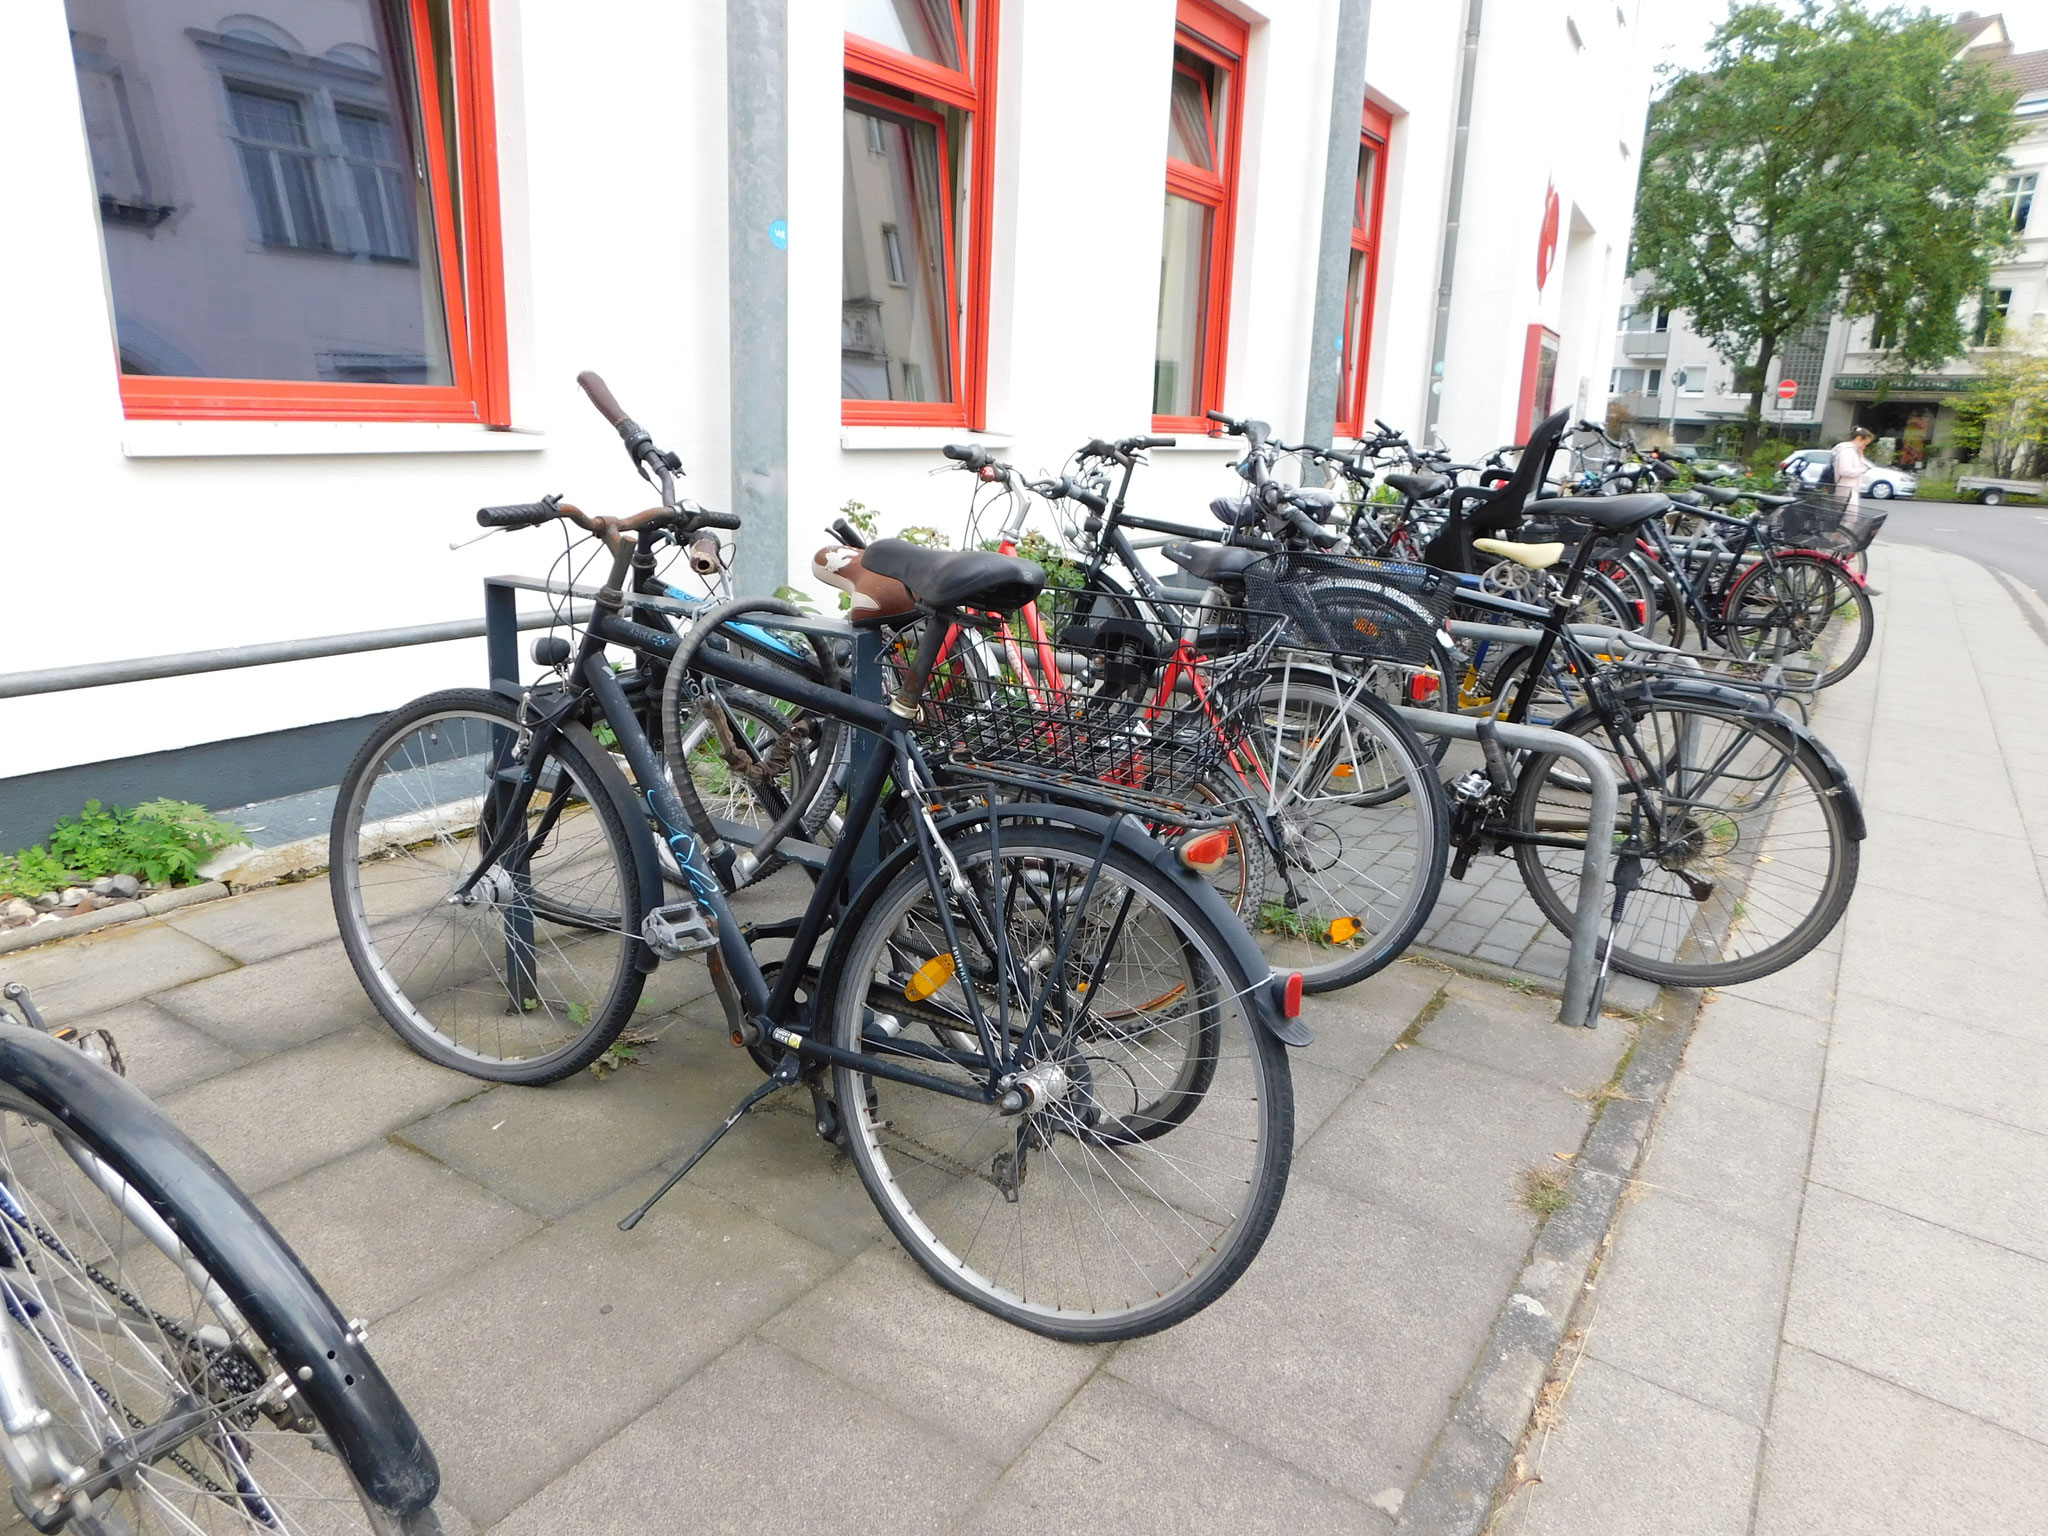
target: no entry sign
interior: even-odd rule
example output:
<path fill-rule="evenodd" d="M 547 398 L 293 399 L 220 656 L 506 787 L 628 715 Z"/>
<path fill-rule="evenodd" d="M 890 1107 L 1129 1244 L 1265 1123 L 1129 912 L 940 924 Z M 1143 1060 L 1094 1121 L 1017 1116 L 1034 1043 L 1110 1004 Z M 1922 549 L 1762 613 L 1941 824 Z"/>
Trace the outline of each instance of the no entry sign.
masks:
<path fill-rule="evenodd" d="M 1798 384 L 1795 378 L 1783 378 L 1777 386 L 1777 396 L 1784 401 L 1789 401 L 1796 397 L 1798 389 Z"/>

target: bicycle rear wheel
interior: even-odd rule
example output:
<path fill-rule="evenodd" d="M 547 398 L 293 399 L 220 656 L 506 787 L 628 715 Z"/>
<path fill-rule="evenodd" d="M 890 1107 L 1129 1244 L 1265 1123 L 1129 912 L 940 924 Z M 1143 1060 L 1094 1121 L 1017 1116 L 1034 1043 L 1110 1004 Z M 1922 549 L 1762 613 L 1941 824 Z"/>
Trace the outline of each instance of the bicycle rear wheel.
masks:
<path fill-rule="evenodd" d="M 1819 675 L 1818 687 L 1827 687 L 1849 675 L 1867 654 L 1874 635 L 1874 606 L 1867 590 L 1833 560 L 1807 554 L 1787 553 L 1753 564 L 1731 586 L 1724 611 L 1729 650 L 1743 659 L 1811 666 Z"/>
<path fill-rule="evenodd" d="M 410 1511 L 375 1503 L 340 1454 L 355 1427 L 326 1422 L 293 1383 L 305 1355 L 251 1319 L 288 1296 L 317 1310 L 330 1337 L 352 1334 L 293 1255 L 232 1184 L 147 1101 L 110 1078 L 99 1096 L 112 1099 L 126 1137 L 147 1136 L 155 1152 L 147 1170 L 81 1138 L 80 1111 L 9 1082 L 0 1083 L 0 1326 L 13 1335 L 8 1368 L 48 1421 L 12 1438 L 10 1460 L 43 1462 L 14 1468 L 16 1497 L 72 1531 L 127 1535 L 150 1532 L 374 1533 L 378 1536 L 434 1536 L 441 1528 L 430 1503 L 436 1474 L 423 1449 Z M 384 1404 L 393 1443 L 417 1446 L 419 1433 L 367 1355 L 351 1361 L 345 1388 L 358 1404 Z M 92 1479 L 77 1491 L 90 1510 L 61 1498 L 64 1466 Z M 244 1272 L 200 1250 L 258 1256 L 262 1267 Z M 169 1188 L 176 1201 L 160 1214 L 141 1191 Z M 8 1042 L 11 1052 L 56 1047 L 39 1038 Z"/>
<path fill-rule="evenodd" d="M 602 749 L 578 728 L 559 735 L 511 848 L 458 899 L 503 812 L 521 732 L 513 702 L 483 690 L 451 690 L 418 699 L 380 722 L 358 753 L 340 788 L 330 846 L 330 883 L 340 932 L 352 966 L 380 1013 L 405 1041 L 427 1058 L 487 1080 L 534 1084 L 555 1081 L 588 1066 L 616 1037 L 640 1000 L 647 979 L 637 966 L 644 907 L 631 843 L 621 802 L 629 794 Z"/>
<path fill-rule="evenodd" d="M 998 843 L 983 829 L 949 841 L 973 894 L 946 896 L 962 939 L 958 959 L 942 937 L 934 892 L 914 864 L 855 913 L 829 1019 L 841 1048 L 896 1053 L 898 1061 L 971 1089 L 987 1076 L 968 1008 L 969 988 L 1001 1040 L 1018 1040 L 1036 1009 L 1044 1027 L 1023 1067 L 1044 1092 L 1035 1108 L 1007 1117 L 994 1106 L 836 1066 L 834 1086 L 855 1164 L 887 1225 L 924 1270 L 949 1291 L 1019 1326 L 1086 1343 L 1139 1336 L 1170 1326 L 1206 1306 L 1239 1278 L 1271 1230 L 1292 1158 L 1292 1085 L 1284 1050 L 1252 1016 L 1243 998 L 1268 978 L 1251 975 L 1188 888 L 1133 852 L 1072 828 L 1026 820 L 1008 810 Z M 978 915 L 1008 946 L 1010 985 L 986 945 L 971 936 Z"/>
<path fill-rule="evenodd" d="M 1628 703 L 1634 739 L 1625 763 L 1590 710 L 1570 717 L 1555 728 L 1602 745 L 1620 784 L 1617 855 L 1639 879 L 1614 938 L 1615 967 L 1661 984 L 1695 987 L 1728 985 L 1772 974 L 1810 951 L 1837 923 L 1854 889 L 1861 847 L 1849 834 L 1834 776 L 1809 743 L 1778 717 L 1749 715 L 1684 700 L 1649 697 Z M 1526 886 L 1553 925 L 1569 933 L 1575 909 L 1589 802 L 1583 773 L 1555 754 L 1533 754 L 1521 764 L 1509 820 L 1518 833 L 1547 837 L 1567 846 L 1517 845 L 1516 858 Z"/>

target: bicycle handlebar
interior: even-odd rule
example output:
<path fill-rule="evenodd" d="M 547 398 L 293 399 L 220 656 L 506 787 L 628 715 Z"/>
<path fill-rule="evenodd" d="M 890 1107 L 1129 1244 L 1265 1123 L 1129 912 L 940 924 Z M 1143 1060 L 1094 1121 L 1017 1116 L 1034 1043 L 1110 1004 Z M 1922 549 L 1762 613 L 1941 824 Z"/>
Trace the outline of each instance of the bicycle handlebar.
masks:
<path fill-rule="evenodd" d="M 557 494 L 543 498 L 540 502 L 486 507 L 479 509 L 475 517 L 479 525 L 488 528 L 517 528 L 534 526 L 557 518 L 561 496 Z"/>
<path fill-rule="evenodd" d="M 1099 514 L 1107 510 L 1107 498 L 1068 477 L 1030 483 L 1028 487 L 1031 491 L 1049 500 L 1072 499 Z"/>

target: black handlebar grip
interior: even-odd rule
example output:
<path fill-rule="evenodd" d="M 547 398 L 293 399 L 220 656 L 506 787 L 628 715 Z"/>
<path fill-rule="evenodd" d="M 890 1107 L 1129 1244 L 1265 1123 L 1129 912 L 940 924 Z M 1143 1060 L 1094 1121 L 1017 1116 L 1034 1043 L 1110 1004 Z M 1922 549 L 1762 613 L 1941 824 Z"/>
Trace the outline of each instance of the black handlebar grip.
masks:
<path fill-rule="evenodd" d="M 577 382 L 600 413 L 615 429 L 623 426 L 629 419 L 602 378 L 593 371 L 584 371 L 578 375 Z"/>
<path fill-rule="evenodd" d="M 1136 440 L 1135 446 L 1148 449 L 1172 447 L 1177 445 L 1177 437 L 1170 435 L 1152 435 Z"/>
<path fill-rule="evenodd" d="M 1089 457 L 1115 458 L 1120 455 L 1117 446 L 1099 438 L 1089 441 L 1079 452 L 1080 457 Z"/>
<path fill-rule="evenodd" d="M 949 444 L 941 448 L 944 456 L 977 470 L 985 466 L 991 461 L 989 451 L 977 445 Z"/>
<path fill-rule="evenodd" d="M 1212 409 L 1205 412 L 1205 418 L 1226 426 L 1234 426 L 1234 420 L 1221 411 Z"/>
<path fill-rule="evenodd" d="M 490 528 L 515 528 L 535 526 L 554 519 L 557 515 L 556 503 L 550 499 L 539 502 L 479 508 L 476 517 L 479 526 Z"/>
<path fill-rule="evenodd" d="M 737 530 L 742 527 L 742 519 L 735 513 L 699 509 L 691 514 L 688 519 L 691 530 L 710 529 Z"/>
<path fill-rule="evenodd" d="M 1062 477 L 1059 483 L 1058 495 L 1076 501 L 1099 514 L 1105 512 L 1107 507 L 1106 497 L 1076 482 L 1070 477 Z"/>
<path fill-rule="evenodd" d="M 852 526 L 848 520 L 842 517 L 834 520 L 830 525 L 830 530 L 844 545 L 859 549 L 866 549 L 866 539 Z"/>

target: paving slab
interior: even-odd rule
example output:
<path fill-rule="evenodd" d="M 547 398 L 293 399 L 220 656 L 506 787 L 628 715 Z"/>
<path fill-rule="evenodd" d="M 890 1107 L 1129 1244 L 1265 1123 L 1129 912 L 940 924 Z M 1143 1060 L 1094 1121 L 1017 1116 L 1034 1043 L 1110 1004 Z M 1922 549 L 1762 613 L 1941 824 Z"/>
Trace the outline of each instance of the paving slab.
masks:
<path fill-rule="evenodd" d="M 2042 1110 L 2048 1103 L 2048 1045 L 1991 1026 L 2008 1023 L 2008 1015 L 1964 1024 L 1861 997 L 1845 1004 L 1832 1023 L 1829 1073 L 1855 1077 L 2027 1129 L 2043 1125 Z"/>
<path fill-rule="evenodd" d="M 1580 1360 L 1561 1406 L 1561 1423 L 1551 1432 L 1537 1431 L 1529 1469 L 1542 1480 L 1524 1487 L 1497 1523 L 1498 1530 L 1521 1536 L 1742 1536 L 1747 1531 L 1760 1437 L 1755 1427 L 1595 1359 Z"/>
<path fill-rule="evenodd" d="M 1674 1082 L 1639 1178 L 1646 1186 L 1686 1196 L 1722 1216 L 1790 1239 L 1798 1226 L 1813 1114 L 1685 1073 Z"/>
<path fill-rule="evenodd" d="M 894 1247 L 864 1253 L 763 1325 L 760 1336 L 917 1421 L 963 1440 L 999 1467 L 1015 1460 L 1106 1359 L 1110 1349 L 1062 1343 L 1014 1327 L 973 1307 L 940 1302 L 916 1264 Z"/>
<path fill-rule="evenodd" d="M 827 1144 L 817 1135 L 809 1093 L 798 1089 L 764 1102 L 725 1138 L 716 1150 L 687 1176 L 694 1186 L 842 1256 L 851 1257 L 875 1245 L 896 1246 L 864 1188 L 848 1154 Z M 663 1158 L 645 1178 L 650 1193 L 710 1129 L 708 1124 L 693 1131 L 691 1148 Z M 759 1074 L 748 1064 L 744 1075 L 727 1084 L 729 1103 L 759 1082 Z"/>
<path fill-rule="evenodd" d="M 1834 1536 L 1976 1536 L 1981 1533 L 2039 1530 L 2048 1504 L 2048 1447 L 1803 1349 L 1788 1347 L 1780 1364 L 1776 1410 L 1757 1500 L 1755 1536 L 1804 1536 L 1823 1530 Z"/>
<path fill-rule="evenodd" d="M 170 926 L 195 937 L 239 962 L 249 963 L 339 939 L 328 879 L 322 877 L 265 888 L 182 909 L 166 919 Z"/>
<path fill-rule="evenodd" d="M 706 1369 L 494 1529 L 494 1536 L 666 1536 L 672 1533 L 767 1531 L 802 1536 L 878 1532 L 936 1536 L 952 1529 L 998 1471 L 959 1442 L 893 1410 L 771 1344 L 750 1340 Z M 782 1413 L 764 1414 L 763 1404 L 787 1405 Z"/>
<path fill-rule="evenodd" d="M 1785 1339 L 2040 1442 L 2048 1443 L 2048 1264 L 1849 1195 L 1815 1186 L 1807 1199 L 1784 1329 Z"/>
<path fill-rule="evenodd" d="M 377 1320 L 492 1257 L 540 1227 L 539 1219 L 486 1191 L 452 1169 L 398 1146 L 378 1143 L 270 1190 L 261 1201 L 263 1211 L 317 1276 L 345 1315 Z"/>
<path fill-rule="evenodd" d="M 209 1036 L 171 1017 L 149 1001 L 141 1000 L 72 1021 L 81 1030 L 104 1028 L 113 1035 L 123 1058 L 127 1080 L 147 1095 L 160 1098 L 188 1085 L 236 1068 L 243 1058 Z"/>
<path fill-rule="evenodd" d="M 1447 983 L 1445 1004 L 1430 1021 L 1420 1039 L 1430 1049 L 1571 1092 L 1587 1093 L 1607 1082 L 1629 1044 L 1631 1031 L 1625 1023 L 1609 1020 L 1593 1031 L 1559 1023 L 1557 999 L 1542 995 L 1524 996 L 1466 978 L 1456 978 Z"/>
<path fill-rule="evenodd" d="M 372 1142 L 422 1115 L 482 1090 L 478 1081 L 429 1063 L 400 1044 L 387 1029 L 361 1027 L 207 1080 L 165 1098 L 161 1105 L 247 1192 L 263 1191 Z"/>
<path fill-rule="evenodd" d="M 1792 1239 L 1722 1217 L 1689 1200 L 1654 1192 L 1625 1202 L 1612 1249 L 1597 1278 L 1597 1301 L 1586 1331 L 1586 1349 L 1590 1356 L 1761 1428 L 1768 1412 L 1784 1286 L 1792 1254 Z"/>
<path fill-rule="evenodd" d="M 1963 1020 L 1986 1013 L 2007 1017 L 2015 1030 L 2048 1041 L 2048 1011 L 2041 1008 L 2041 973 L 2032 959 L 2048 936 L 2040 920 L 1943 909 L 1923 899 L 1877 889 L 1859 893 L 1849 919 L 1839 988 L 1844 1000 L 1877 1000 Z"/>
<path fill-rule="evenodd" d="M 1443 1413 L 1415 1406 L 1449 1404 L 1471 1367 L 1520 1260 L 1346 1194 L 1298 1174 L 1260 1257 L 1235 1287 L 1211 1307 L 1168 1332 L 1123 1344 L 1106 1369 L 1155 1396 L 1363 1501 L 1413 1482 Z"/>
<path fill-rule="evenodd" d="M 1800 1110 L 1812 1111 L 1818 1100 L 1827 1052 L 1827 1023 L 1809 1016 L 1765 1005 L 1733 992 L 1709 997 L 1698 1016 L 1683 1060 L 1686 1073 Z"/>
<path fill-rule="evenodd" d="M 1110 1375 L 1096 1376 L 955 1529 L 963 1536 L 1065 1536 L 1074 1532 L 1172 1532 L 1187 1536 L 1298 1536 L 1305 1532 L 1377 1533 L 1391 1528 L 1386 1514 L 1354 1500 Z"/>
<path fill-rule="evenodd" d="M 1451 977 L 1439 969 L 1405 960 L 1396 962 L 1351 989 L 1304 998 L 1302 1016 L 1316 1034 L 1315 1042 L 1292 1058 L 1360 1077 L 1369 1074 Z"/>
<path fill-rule="evenodd" d="M 1916 815 L 1872 808 L 1865 812 L 1871 833 L 1862 848 L 1858 890 L 1882 888 L 1946 908 L 2011 916 L 2019 913 L 2048 914 L 2048 897 L 2041 892 L 2027 841 L 2012 836 L 2010 826 L 1994 833 L 1961 829 Z"/>
<path fill-rule="evenodd" d="M 1556 1089 L 1419 1045 L 1397 1053 L 1326 1121 L 1296 1160 L 1297 1174 L 1427 1220 L 1509 1257 L 1523 1253 L 1537 1221 L 1519 1202 L 1523 1169 L 1558 1166 L 1553 1153 L 1577 1153 L 1590 1113 L 1590 1105 Z"/>
<path fill-rule="evenodd" d="M 616 1230 L 628 1202 L 606 1201 L 544 1230 L 386 1320 L 377 1343 L 380 1359 L 404 1361 L 407 1404 L 437 1440 L 463 1449 L 442 1463 L 450 1502 L 483 1524 L 498 1520 L 669 1394 L 675 1387 L 837 1267 L 834 1255 L 684 1186 L 671 1194 L 632 1234 Z M 826 1416 L 799 1415 L 800 1396 L 782 1397 L 783 1412 L 764 1418 L 758 1404 L 778 1399 L 764 1382 L 754 1407 L 733 1413 L 750 1446 L 734 1474 L 750 1480 L 778 1475 L 761 1460 L 762 1438 L 782 1420 L 830 1433 Z M 708 1475 L 715 1463 L 703 1436 L 682 1436 L 663 1448 L 666 1458 Z M 691 1498 L 675 1503 L 684 1522 L 731 1518 L 731 1509 Z M 608 1530 L 646 1528 L 629 1525 L 579 1527 Z"/>
<path fill-rule="evenodd" d="M 153 994 L 156 1005 L 249 1058 L 289 1049 L 353 1027 L 371 1024 L 384 1027 L 349 963 L 338 939 Z"/>
<path fill-rule="evenodd" d="M 57 944 L 0 957 L 0 980 L 28 986 L 41 1014 L 51 1023 L 63 1023 L 101 1012 L 234 967 L 232 959 L 157 920 L 126 924 Z"/>

